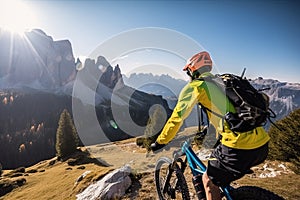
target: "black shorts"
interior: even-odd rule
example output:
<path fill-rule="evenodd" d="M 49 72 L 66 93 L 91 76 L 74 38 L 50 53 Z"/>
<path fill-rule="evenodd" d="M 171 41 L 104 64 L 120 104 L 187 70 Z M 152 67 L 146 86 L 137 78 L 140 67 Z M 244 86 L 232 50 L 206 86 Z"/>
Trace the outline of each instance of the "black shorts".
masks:
<path fill-rule="evenodd" d="M 248 171 L 249 173 L 250 168 L 263 162 L 267 158 L 268 152 L 268 142 L 266 144 L 258 148 L 249 150 L 237 149 L 227 147 L 221 144 L 216 147 L 214 151 L 213 151 L 209 160 L 207 170 L 207 174 L 214 184 L 218 186 L 224 186 L 228 185 L 233 181 L 238 179 L 244 176 Z"/>

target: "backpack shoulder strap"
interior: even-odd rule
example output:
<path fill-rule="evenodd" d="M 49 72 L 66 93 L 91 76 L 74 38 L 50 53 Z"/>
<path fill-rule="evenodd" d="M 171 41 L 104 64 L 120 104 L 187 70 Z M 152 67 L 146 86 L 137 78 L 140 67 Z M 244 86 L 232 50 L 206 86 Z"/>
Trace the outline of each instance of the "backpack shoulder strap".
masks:
<path fill-rule="evenodd" d="M 202 77 L 194 79 L 194 80 L 205 81 L 212 81 L 215 77 L 216 76 L 211 77 L 213 76 L 205 76 L 207 77 Z"/>
<path fill-rule="evenodd" d="M 198 104 L 206 111 L 204 112 L 208 111 L 213 114 L 217 116 L 218 117 L 223 119 L 224 117 L 224 116 L 208 108 L 204 106 L 200 103 Z"/>
<path fill-rule="evenodd" d="M 216 112 L 215 112 L 208 108 L 203 105 L 200 102 L 198 103 L 199 105 L 206 114 L 207 114 L 207 110 L 208 111 L 213 114 L 222 119 L 224 118 L 224 116 Z M 214 82 L 214 79 L 220 76 L 221 75 L 217 75 L 213 76 L 202 77 L 198 78 L 193 80 L 207 81 L 212 82 Z"/>

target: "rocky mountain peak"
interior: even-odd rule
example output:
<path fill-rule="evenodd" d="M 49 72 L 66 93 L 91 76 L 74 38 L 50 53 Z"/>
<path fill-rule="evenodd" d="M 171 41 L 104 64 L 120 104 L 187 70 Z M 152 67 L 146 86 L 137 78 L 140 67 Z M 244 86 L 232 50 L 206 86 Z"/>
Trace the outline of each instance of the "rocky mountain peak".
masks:
<path fill-rule="evenodd" d="M 91 77 L 93 77 L 97 82 L 99 78 L 99 84 L 101 84 L 106 87 L 113 89 L 120 88 L 124 86 L 124 84 L 121 72 L 119 65 L 114 66 L 113 68 L 110 63 L 106 60 L 106 58 L 102 56 L 97 56 L 99 57 L 95 60 L 89 58 L 85 60 L 84 65 L 81 70 L 85 70 L 89 73 L 85 73 L 87 74 Z M 78 60 L 77 63 L 81 64 Z"/>
<path fill-rule="evenodd" d="M 101 66 L 105 67 L 109 67 L 110 65 L 110 64 L 106 59 L 106 58 L 102 56 L 98 56 L 97 60 L 96 65 L 100 67 Z"/>
<path fill-rule="evenodd" d="M 54 41 L 53 38 L 47 35 L 42 30 L 36 29 L 26 32 L 23 36 L 10 33 L 10 32 L 0 29 L 0 84 L 1 88 L 16 88 L 24 86 L 30 87 L 36 89 L 53 89 L 58 88 L 75 78 L 76 72 L 71 42 L 67 40 L 62 40 Z"/>

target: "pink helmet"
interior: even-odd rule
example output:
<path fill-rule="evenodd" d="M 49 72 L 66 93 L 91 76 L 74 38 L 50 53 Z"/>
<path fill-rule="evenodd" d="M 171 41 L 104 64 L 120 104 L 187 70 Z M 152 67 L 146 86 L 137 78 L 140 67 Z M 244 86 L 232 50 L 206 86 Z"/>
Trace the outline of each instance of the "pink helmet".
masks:
<path fill-rule="evenodd" d="M 189 60 L 183 69 L 185 71 L 189 70 L 192 73 L 198 70 L 203 67 L 208 66 L 210 72 L 212 69 L 212 61 L 208 52 L 204 51 L 201 52 L 196 54 L 192 57 Z"/>

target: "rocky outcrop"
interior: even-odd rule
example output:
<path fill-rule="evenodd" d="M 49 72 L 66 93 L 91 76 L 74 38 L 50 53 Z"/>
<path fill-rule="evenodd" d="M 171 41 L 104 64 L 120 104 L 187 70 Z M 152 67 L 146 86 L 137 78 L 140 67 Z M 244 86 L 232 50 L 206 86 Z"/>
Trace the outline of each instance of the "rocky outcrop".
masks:
<path fill-rule="evenodd" d="M 91 59 L 86 59 L 82 70 L 86 71 L 88 72 L 83 72 L 89 77 L 88 81 L 92 81 L 93 78 L 97 83 L 98 85 L 101 84 L 108 88 L 112 89 L 121 88 L 125 85 L 124 84 L 121 72 L 119 65 L 117 65 L 113 68 L 107 60 L 103 56 L 99 56 L 96 61 Z"/>
<path fill-rule="evenodd" d="M 36 29 L 26 33 L 22 36 L 5 31 L 0 29 L 0 84 L 1 88 L 12 88 L 21 87 L 25 85 L 37 89 L 54 89 L 59 87 L 74 79 L 76 74 L 74 58 L 71 43 L 67 40 L 54 41 L 52 37 L 48 36 L 41 30 Z"/>
<path fill-rule="evenodd" d="M 22 186 L 26 183 L 26 179 L 22 177 L 23 178 L 16 178 L 12 179 L 10 178 L 6 178 L 0 179 L 0 197 L 1 197 L 12 191 L 14 189 Z"/>
<path fill-rule="evenodd" d="M 100 180 L 93 184 L 89 186 L 81 193 L 76 196 L 78 200 L 93 200 L 102 199 L 102 200 L 119 199 L 125 195 L 126 190 L 130 187 L 132 182 L 130 177 L 129 176 L 131 172 L 131 170 L 130 166 L 126 165 L 125 166 L 119 169 L 117 169 L 112 172 L 108 174 Z"/>
<path fill-rule="evenodd" d="M 144 129 L 138 127 L 145 127 L 149 118 L 149 112 L 153 105 L 159 104 L 166 111 L 166 115 L 170 116 L 171 112 L 167 102 L 161 96 L 145 93 L 131 87 L 129 87 L 124 84 L 120 68 L 118 65 L 113 68 L 105 58 L 100 55 L 97 60 L 87 59 L 78 74 L 75 84 L 73 95 L 73 99 L 76 99 L 76 107 L 85 110 L 93 110 L 95 109 L 90 107 L 96 105 L 96 113 L 100 126 L 103 130 L 104 134 L 102 138 L 107 138 L 111 141 L 121 140 L 142 135 Z M 90 119 L 85 122 L 80 122 L 86 126 L 85 129 L 91 130 L 89 134 L 85 133 L 82 137 L 85 145 L 91 145 L 100 140 L 99 131 L 92 131 L 93 124 L 90 124 Z M 86 120 L 84 119 L 89 119 L 89 112 L 88 114 L 80 119 Z M 83 116 L 84 111 L 79 114 Z M 134 129 L 134 125 L 139 128 Z"/>

